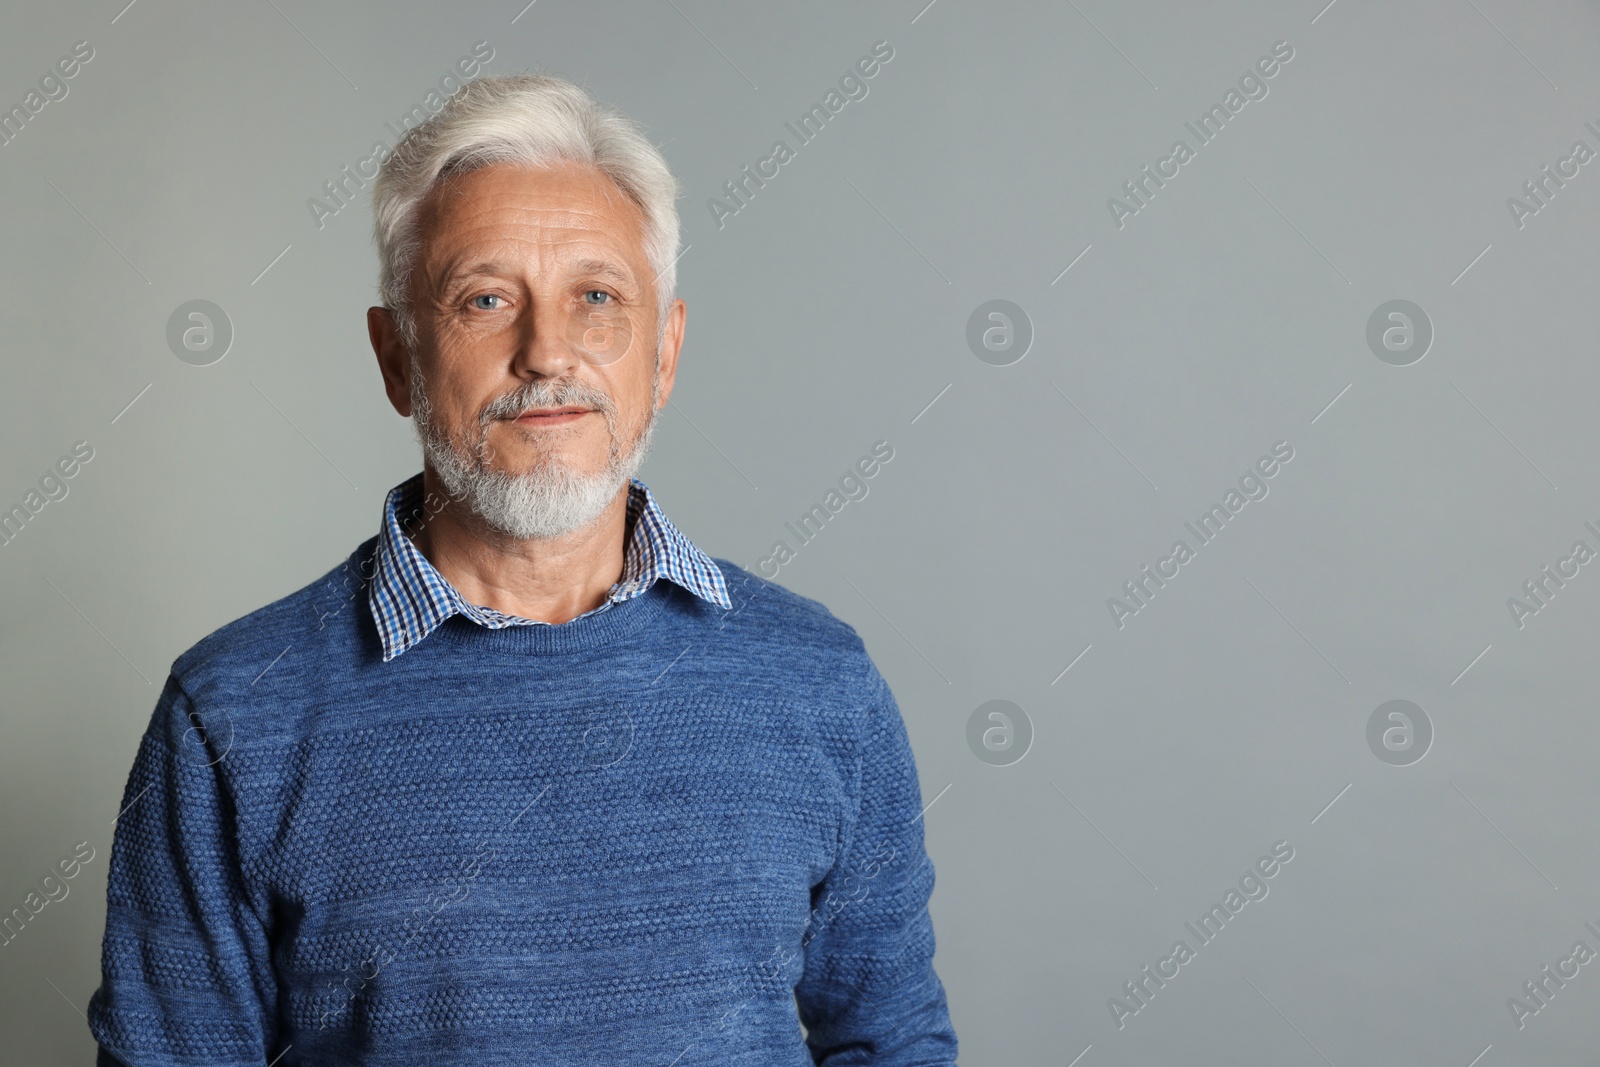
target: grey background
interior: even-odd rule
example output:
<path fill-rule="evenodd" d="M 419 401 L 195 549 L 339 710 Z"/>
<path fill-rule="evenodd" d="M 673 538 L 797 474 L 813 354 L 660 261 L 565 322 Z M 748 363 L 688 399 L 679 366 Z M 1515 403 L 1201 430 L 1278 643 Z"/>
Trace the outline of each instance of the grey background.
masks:
<path fill-rule="evenodd" d="M 1593 262 L 1600 221 L 1600 162 L 1590 164 L 1519 230 L 1504 202 L 1600 121 L 1600 25 L 1593 2 L 1071 3 L 948 0 L 748 7 L 697 0 L 655 3 L 314 4 L 298 0 L 223 5 L 113 3 L 9 6 L 0 38 L 0 101 L 8 107 L 80 39 L 96 56 L 0 155 L 4 282 L 0 500 L 8 508 L 78 439 L 96 456 L 0 555 L 0 912 L 11 910 L 80 839 L 98 851 L 83 873 L 0 954 L 0 1060 L 91 1063 L 82 1009 L 96 984 L 112 824 L 136 745 L 171 659 L 214 628 L 312 580 L 376 530 L 383 493 L 420 467 L 409 425 L 387 407 L 364 330 L 377 272 L 364 200 L 315 227 L 305 201 L 372 146 L 479 39 L 494 47 L 489 73 L 538 67 L 573 78 L 644 122 L 684 183 L 680 292 L 691 309 L 681 375 L 644 478 L 699 545 L 751 568 L 877 439 L 896 456 L 777 578 L 855 625 L 898 695 L 922 773 L 940 971 L 967 1064 L 1583 1064 L 1600 1045 L 1600 962 L 1587 966 L 1519 1031 L 1505 1003 L 1600 921 L 1593 640 L 1600 610 L 1600 565 L 1589 565 L 1519 630 L 1505 601 L 1600 522 Z M 1296 454 L 1228 527 L 1119 631 L 1106 601 L 1281 439 Z M 1296 52 L 1255 101 L 1120 230 L 1105 204 L 1280 39 Z M 1119 1031 L 1106 1005 L 1236 881 L 1277 840 L 1296 850 L 1270 887 Z M 720 230 L 705 205 L 881 39 L 895 50 L 870 87 Z M 233 320 L 232 351 L 208 368 L 181 363 L 165 346 L 167 315 L 191 299 L 216 301 Z M 1433 320 L 1432 351 L 1408 368 L 1382 363 L 1364 343 L 1368 314 L 1391 298 L 1415 301 Z M 1035 340 L 1020 363 L 990 367 L 966 347 L 967 315 L 992 298 L 1025 308 Z M 1436 732 L 1426 759 L 1392 767 L 1367 748 L 1367 717 L 1392 698 L 1419 704 Z M 1035 735 L 1023 760 L 993 767 L 967 747 L 968 716 L 996 698 L 1023 707 Z"/>

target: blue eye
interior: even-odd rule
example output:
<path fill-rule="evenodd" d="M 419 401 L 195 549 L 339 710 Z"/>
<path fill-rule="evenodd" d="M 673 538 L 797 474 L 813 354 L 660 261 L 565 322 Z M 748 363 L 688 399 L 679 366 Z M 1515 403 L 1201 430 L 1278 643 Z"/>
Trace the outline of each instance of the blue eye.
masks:
<path fill-rule="evenodd" d="M 584 295 L 586 300 L 590 297 L 598 295 L 608 300 L 612 299 L 610 294 L 603 290 L 589 290 Z M 589 300 L 588 303 L 595 304 L 606 302 L 604 301 L 595 301 Z"/>
<path fill-rule="evenodd" d="M 481 294 L 473 298 L 473 306 L 482 310 L 497 310 L 497 307 L 487 307 L 477 302 L 485 300 L 499 300 L 503 299 L 496 294 Z"/>

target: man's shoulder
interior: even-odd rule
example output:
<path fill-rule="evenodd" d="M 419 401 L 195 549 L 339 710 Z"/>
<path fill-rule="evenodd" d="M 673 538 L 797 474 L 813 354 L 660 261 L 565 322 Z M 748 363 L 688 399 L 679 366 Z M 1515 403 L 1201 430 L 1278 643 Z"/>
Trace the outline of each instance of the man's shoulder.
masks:
<path fill-rule="evenodd" d="M 823 603 L 745 569 L 726 559 L 711 557 L 723 573 L 731 604 L 722 623 L 740 625 L 755 633 L 773 635 L 795 650 L 816 653 L 832 653 L 851 658 L 866 658 L 863 640 L 852 626 L 838 617 Z"/>
<path fill-rule="evenodd" d="M 732 607 L 723 613 L 721 625 L 732 631 L 730 635 L 746 668 L 745 680 L 803 710 L 807 727 L 837 728 L 836 738 L 852 737 L 886 713 L 898 718 L 898 704 L 857 631 L 822 603 L 716 556 L 713 560 L 724 574 Z"/>
<path fill-rule="evenodd" d="M 195 698 L 202 690 L 228 686 L 242 677 L 246 682 L 261 677 L 291 647 L 303 654 L 329 653 L 341 645 L 351 648 L 359 647 L 363 622 L 371 622 L 367 607 L 367 591 L 377 539 L 375 535 L 327 572 L 302 587 L 220 627 L 195 643 L 174 661 L 170 673 Z"/>

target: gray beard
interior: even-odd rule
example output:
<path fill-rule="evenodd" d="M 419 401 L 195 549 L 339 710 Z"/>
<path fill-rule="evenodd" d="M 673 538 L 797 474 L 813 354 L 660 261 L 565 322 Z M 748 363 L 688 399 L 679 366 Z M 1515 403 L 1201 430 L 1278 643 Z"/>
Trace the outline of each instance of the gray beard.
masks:
<path fill-rule="evenodd" d="M 551 383 L 535 381 L 491 404 L 482 415 L 475 439 L 458 444 L 433 426 L 426 391 L 417 362 L 413 360 L 413 421 L 427 461 L 453 499 L 466 501 L 471 509 L 490 529 L 516 540 L 555 539 L 593 524 L 640 468 L 649 451 L 657 420 L 658 378 L 653 381 L 651 406 L 647 421 L 625 453 L 619 443 L 614 403 L 599 391 L 569 380 Z M 606 419 L 610 440 L 606 467 L 591 475 L 581 473 L 548 455 L 541 455 L 532 469 L 516 475 L 491 468 L 487 429 L 494 418 L 534 407 L 554 407 L 568 404 L 594 405 Z"/>

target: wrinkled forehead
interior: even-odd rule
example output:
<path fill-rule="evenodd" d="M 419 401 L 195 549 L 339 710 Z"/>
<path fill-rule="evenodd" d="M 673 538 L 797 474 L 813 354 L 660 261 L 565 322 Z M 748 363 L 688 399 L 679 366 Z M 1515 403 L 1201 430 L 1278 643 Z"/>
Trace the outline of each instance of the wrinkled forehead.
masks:
<path fill-rule="evenodd" d="M 441 176 L 421 208 L 419 233 L 423 261 L 452 258 L 470 247 L 505 245 L 576 249 L 586 258 L 618 258 L 637 272 L 647 260 L 644 249 L 645 216 L 637 204 L 597 167 L 575 163 L 561 163 L 542 167 L 500 163 Z"/>

